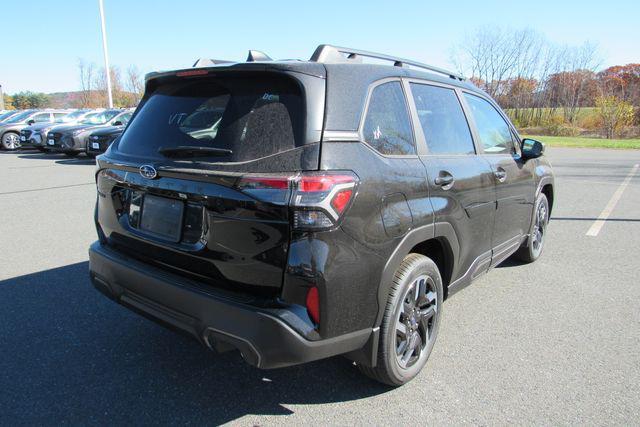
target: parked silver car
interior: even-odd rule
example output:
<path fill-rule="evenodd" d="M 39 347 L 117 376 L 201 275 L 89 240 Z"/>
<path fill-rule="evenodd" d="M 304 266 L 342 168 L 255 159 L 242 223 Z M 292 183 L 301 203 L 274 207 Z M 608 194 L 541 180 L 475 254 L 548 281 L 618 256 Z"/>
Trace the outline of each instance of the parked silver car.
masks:
<path fill-rule="evenodd" d="M 57 118 L 61 117 L 69 113 L 67 111 L 55 110 L 26 110 L 23 112 L 15 115 L 0 124 L 0 139 L 2 146 L 5 150 L 15 150 L 21 147 L 20 138 L 20 131 L 23 129 L 36 123 L 42 123 L 53 122 Z"/>
<path fill-rule="evenodd" d="M 99 111 L 88 109 L 82 109 L 73 111 L 61 117 L 57 118 L 54 122 L 36 123 L 21 130 L 20 135 L 20 142 L 23 147 L 32 147 L 44 151 L 46 146 L 46 136 L 51 130 L 57 126 L 66 125 L 73 125 L 78 123 L 86 118 L 99 113 Z"/>

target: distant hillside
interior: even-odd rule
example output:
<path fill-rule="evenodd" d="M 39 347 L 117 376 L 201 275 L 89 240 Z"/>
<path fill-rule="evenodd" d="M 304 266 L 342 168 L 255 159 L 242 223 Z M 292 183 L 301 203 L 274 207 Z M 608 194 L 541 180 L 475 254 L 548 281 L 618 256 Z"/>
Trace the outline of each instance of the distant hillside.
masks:
<path fill-rule="evenodd" d="M 50 102 L 52 108 L 73 108 L 77 106 L 79 102 L 80 96 L 80 91 L 73 91 L 71 92 L 61 92 L 51 93 L 47 94 L 49 98 Z"/>

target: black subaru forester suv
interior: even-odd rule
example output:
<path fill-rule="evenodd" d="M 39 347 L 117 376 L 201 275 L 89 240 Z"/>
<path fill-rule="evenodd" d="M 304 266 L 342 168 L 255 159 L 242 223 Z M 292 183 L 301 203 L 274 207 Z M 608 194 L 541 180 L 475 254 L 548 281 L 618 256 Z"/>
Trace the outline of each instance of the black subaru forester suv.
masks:
<path fill-rule="evenodd" d="M 95 221 L 99 238 L 90 248 L 90 276 L 96 288 L 119 303 L 165 325 L 190 334 L 206 346 L 219 351 L 238 349 L 248 363 L 261 368 L 276 368 L 343 354 L 355 361 L 365 374 L 390 385 L 401 385 L 416 376 L 426 362 L 436 339 L 444 300 L 513 254 L 528 263 L 541 256 L 554 193 L 554 179 L 540 142 L 521 138 L 496 103 L 464 78 L 435 67 L 375 53 L 321 45 L 309 61 L 274 61 L 252 50 L 247 63 L 199 62 L 196 68 L 147 75 L 145 95 L 124 132 L 98 160 Z M 389 65 L 363 63 L 370 56 Z"/>

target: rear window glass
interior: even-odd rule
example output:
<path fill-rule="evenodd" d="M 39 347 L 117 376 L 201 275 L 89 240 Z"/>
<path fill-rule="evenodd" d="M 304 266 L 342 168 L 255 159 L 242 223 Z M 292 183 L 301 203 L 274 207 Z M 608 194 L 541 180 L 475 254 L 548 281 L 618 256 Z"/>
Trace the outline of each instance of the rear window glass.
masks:
<path fill-rule="evenodd" d="M 423 84 L 411 83 L 411 88 L 415 102 L 420 124 L 422 128 L 430 154 L 474 154 L 475 150 L 470 130 L 460 103 L 453 89 Z"/>
<path fill-rule="evenodd" d="M 227 77 L 186 79 L 161 86 L 146 99 L 120 140 L 118 149 L 121 153 L 147 157 L 164 158 L 159 151 L 179 147 L 189 147 L 221 149 L 219 154 L 198 154 L 197 160 L 204 157 L 213 162 L 238 162 L 254 160 L 292 149 L 302 144 L 302 135 L 304 123 L 304 106 L 299 87 L 288 78 L 280 76 L 266 76 L 262 74 Z"/>

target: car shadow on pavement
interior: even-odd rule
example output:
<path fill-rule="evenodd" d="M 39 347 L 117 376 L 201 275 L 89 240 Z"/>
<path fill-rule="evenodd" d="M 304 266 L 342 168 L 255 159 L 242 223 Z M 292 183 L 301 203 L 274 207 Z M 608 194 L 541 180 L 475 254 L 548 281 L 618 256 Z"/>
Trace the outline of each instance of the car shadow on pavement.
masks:
<path fill-rule="evenodd" d="M 81 156 L 75 157 L 71 157 L 67 156 L 62 153 L 45 153 L 38 151 L 20 151 L 16 153 L 20 159 L 43 160 L 50 160 L 55 161 L 56 164 L 73 165 L 91 165 L 95 164 L 95 159 L 92 157 Z"/>
<path fill-rule="evenodd" d="M 526 264 L 512 256 L 508 258 L 499 264 L 495 267 L 499 269 L 503 268 L 520 267 Z"/>
<path fill-rule="evenodd" d="M 237 351 L 218 355 L 207 350 L 193 340 L 165 329 L 117 305 L 94 290 L 88 279 L 88 262 L 71 265 L 0 281 L 0 387 L 0 424 L 57 424 L 61 423 L 134 424 L 170 423 L 219 424 L 247 415 L 291 415 L 290 405 L 350 401 L 386 392 L 391 390 L 362 376 L 349 360 L 339 357 L 299 366 L 267 371 L 256 369 L 243 362 Z"/>
<path fill-rule="evenodd" d="M 74 165 L 93 165 L 95 164 L 95 160 L 94 158 L 84 157 L 78 157 L 76 158 L 67 158 L 60 160 L 56 160 L 55 164 Z"/>
<path fill-rule="evenodd" d="M 18 154 L 18 158 L 22 159 L 41 160 L 55 160 L 65 158 L 64 154 L 60 153 L 46 153 L 38 151 L 21 151 L 16 154 Z"/>

